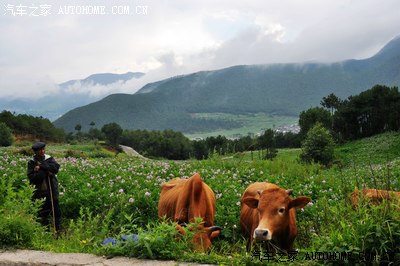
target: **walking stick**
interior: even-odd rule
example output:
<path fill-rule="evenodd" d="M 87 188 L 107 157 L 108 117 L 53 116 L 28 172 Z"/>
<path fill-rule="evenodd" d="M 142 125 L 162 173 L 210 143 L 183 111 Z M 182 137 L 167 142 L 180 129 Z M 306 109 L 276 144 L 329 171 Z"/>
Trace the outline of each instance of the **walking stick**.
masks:
<path fill-rule="evenodd" d="M 51 185 L 50 174 L 48 174 L 47 177 L 48 177 L 49 189 L 51 202 L 52 212 L 52 220 L 55 234 L 57 234 L 56 224 L 55 219 L 54 202 L 53 197 L 52 187 Z"/>

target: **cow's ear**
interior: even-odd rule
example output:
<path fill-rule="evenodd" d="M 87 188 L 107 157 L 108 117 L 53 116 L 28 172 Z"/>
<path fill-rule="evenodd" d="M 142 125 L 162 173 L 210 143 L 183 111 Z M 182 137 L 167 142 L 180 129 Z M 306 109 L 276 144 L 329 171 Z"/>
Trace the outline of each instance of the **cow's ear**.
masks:
<path fill-rule="evenodd" d="M 260 201 L 256 198 L 252 197 L 247 197 L 242 200 L 242 204 L 245 204 L 251 208 L 257 208 L 258 206 L 258 202 Z"/>
<path fill-rule="evenodd" d="M 215 231 L 210 234 L 210 239 L 212 240 L 218 236 L 219 236 L 221 232 L 219 231 Z"/>
<path fill-rule="evenodd" d="M 290 201 L 289 205 L 289 209 L 292 208 L 302 208 L 306 206 L 310 201 L 311 203 L 311 198 L 303 196 L 300 196 Z"/>
<path fill-rule="evenodd" d="M 204 229 L 206 232 L 210 240 L 211 240 L 216 237 L 221 233 L 221 231 L 223 228 L 219 226 L 212 226 L 210 227 L 204 228 Z"/>

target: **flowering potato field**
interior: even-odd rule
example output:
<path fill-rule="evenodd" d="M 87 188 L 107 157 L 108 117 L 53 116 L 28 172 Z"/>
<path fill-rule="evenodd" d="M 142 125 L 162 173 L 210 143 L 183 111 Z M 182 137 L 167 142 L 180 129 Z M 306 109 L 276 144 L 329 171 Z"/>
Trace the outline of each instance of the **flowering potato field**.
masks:
<path fill-rule="evenodd" d="M 27 183 L 26 166 L 29 156 L 23 154 L 18 148 L 0 148 L 0 246 L 19 247 L 68 252 L 87 252 L 112 256 L 117 255 L 231 264 L 254 263 L 263 263 L 261 259 L 255 259 L 252 253 L 245 250 L 245 242 L 241 235 L 239 223 L 240 199 L 246 187 L 252 182 L 263 181 L 274 183 L 284 188 L 294 190 L 294 196 L 310 196 L 313 204 L 297 211 L 298 234 L 294 247 L 300 252 L 297 257 L 298 263 L 317 263 L 321 257 L 309 256 L 318 252 L 357 252 L 357 261 L 366 261 L 366 256 L 360 258 L 359 253 L 377 255 L 377 261 L 389 261 L 400 256 L 400 215 L 395 205 L 389 203 L 384 206 L 363 207 L 353 210 L 348 201 L 348 196 L 355 188 L 370 187 L 400 191 L 400 157 L 388 158 L 386 161 L 372 156 L 363 162 L 338 164 L 329 169 L 323 169 L 317 164 L 305 165 L 297 161 L 299 150 L 280 151 L 275 161 L 251 160 L 250 155 L 242 154 L 227 158 L 214 157 L 203 161 L 161 161 L 140 159 L 123 155 L 92 157 L 88 154 L 75 152 L 81 156 L 66 157 L 66 148 L 62 146 L 48 147 L 47 153 L 55 157 L 62 167 L 58 175 L 64 233 L 56 240 L 35 221 L 36 205 L 29 200 L 33 190 Z M 176 239 L 174 226 L 169 221 L 160 221 L 157 215 L 157 207 L 161 183 L 176 177 L 189 177 L 196 171 L 215 192 L 217 203 L 215 223 L 224 228 L 222 235 L 215 240 L 212 251 L 207 254 L 192 252 L 187 247 L 189 242 L 185 239 Z M 121 235 L 138 234 L 137 241 L 120 242 L 116 245 L 103 245 L 102 241 L 107 238 L 119 239 Z M 346 153 L 346 146 L 339 150 L 339 157 Z M 352 154 L 361 157 L 366 154 Z"/>

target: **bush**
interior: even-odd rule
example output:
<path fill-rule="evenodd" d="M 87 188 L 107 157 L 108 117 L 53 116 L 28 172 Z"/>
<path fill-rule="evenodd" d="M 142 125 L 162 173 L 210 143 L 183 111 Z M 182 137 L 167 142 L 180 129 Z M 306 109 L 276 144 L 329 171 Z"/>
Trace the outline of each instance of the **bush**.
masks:
<path fill-rule="evenodd" d="M 0 123 L 0 146 L 6 147 L 7 146 L 11 146 L 14 140 L 14 138 L 11 130 L 5 123 L 1 122 Z"/>
<path fill-rule="evenodd" d="M 27 248 L 33 246 L 33 242 L 35 238 L 35 233 L 40 231 L 40 225 L 35 220 L 40 202 L 32 202 L 31 197 L 33 193 L 33 188 L 27 184 L 15 179 L 14 175 L 8 174 L 4 174 L 0 179 L 0 246 L 11 247 L 22 247 Z"/>
<path fill-rule="evenodd" d="M 329 165 L 333 161 L 334 155 L 334 143 L 333 139 L 328 130 L 323 127 L 320 123 L 317 123 L 307 134 L 305 139 L 302 144 L 302 152 L 300 155 L 301 160 L 309 163 L 313 162 L 320 163 L 324 165 Z"/>
<path fill-rule="evenodd" d="M 22 217 L 4 217 L 0 216 L 0 246 L 15 247 L 31 247 L 33 238 L 34 238 L 34 233 L 37 228 L 37 224 L 33 223 L 29 220 Z"/>

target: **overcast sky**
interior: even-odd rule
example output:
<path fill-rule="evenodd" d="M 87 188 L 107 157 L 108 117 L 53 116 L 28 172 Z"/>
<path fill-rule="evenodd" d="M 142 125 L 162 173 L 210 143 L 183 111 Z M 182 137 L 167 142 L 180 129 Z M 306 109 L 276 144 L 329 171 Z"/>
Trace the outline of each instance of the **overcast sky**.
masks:
<path fill-rule="evenodd" d="M 212 0 L 191 1 L 187 0 L 81 0 L 77 1 L 55 0 L 0 0 L 0 97 L 7 98 L 13 97 L 36 98 L 58 91 L 56 84 L 73 79 L 82 79 L 94 73 L 107 73 L 143 72 L 147 75 L 139 80 L 110 86 L 74 87 L 74 92 L 100 97 L 116 92 L 133 93 L 147 83 L 174 76 L 204 70 L 214 70 L 235 65 L 280 63 L 314 61 L 331 62 L 347 59 L 360 59 L 372 56 L 389 41 L 400 34 L 400 1 L 396 0 L 227 0 L 220 1 Z M 128 12 L 130 14 L 113 14 Z"/>

